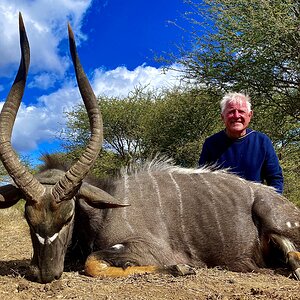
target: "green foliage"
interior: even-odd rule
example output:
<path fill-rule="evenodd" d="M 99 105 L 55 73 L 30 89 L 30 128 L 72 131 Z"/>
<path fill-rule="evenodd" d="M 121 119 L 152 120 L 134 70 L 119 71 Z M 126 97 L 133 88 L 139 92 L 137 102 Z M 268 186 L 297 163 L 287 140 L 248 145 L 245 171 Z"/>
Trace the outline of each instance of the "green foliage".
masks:
<path fill-rule="evenodd" d="M 218 99 L 217 95 L 209 95 L 203 91 L 194 89 L 185 91 L 175 90 L 165 92 L 165 94 L 153 104 L 151 113 L 145 117 L 145 135 L 144 140 L 146 152 L 148 156 L 152 153 L 162 153 L 174 158 L 177 163 L 183 166 L 196 166 L 200 151 L 200 141 L 204 139 L 209 134 L 217 129 L 219 117 L 219 108 L 216 99 Z"/>
<path fill-rule="evenodd" d="M 283 169 L 284 175 L 284 193 L 289 199 L 300 207 L 300 152 L 299 145 L 295 144 L 288 144 L 281 152 L 281 164 Z"/>
<path fill-rule="evenodd" d="M 105 148 L 116 152 L 121 158 L 121 159 L 127 163 L 138 158 L 143 151 L 143 136 L 144 128 L 143 119 L 147 116 L 152 104 L 152 101 L 156 94 L 135 89 L 136 90 L 129 94 L 125 99 L 113 98 L 102 98 L 99 102 L 103 117 L 104 128 Z"/>
<path fill-rule="evenodd" d="M 196 80 L 198 84 L 202 84 L 210 88 L 225 90 L 244 90 L 250 94 L 255 102 L 265 106 L 274 106 L 280 109 L 285 115 L 289 115 L 296 121 L 300 121 L 300 51 L 300 16 L 300 2 L 292 0 L 212 0 L 207 1 L 187 1 L 192 6 L 192 12 L 186 14 L 186 19 L 195 26 L 192 33 L 193 45 L 192 51 L 183 49 L 179 60 L 186 68 L 185 78 Z"/>
<path fill-rule="evenodd" d="M 90 127 L 87 114 L 83 104 L 78 104 L 80 105 L 75 106 L 73 111 L 66 113 L 67 120 L 66 129 L 60 137 L 63 142 L 63 146 L 68 152 L 73 153 L 74 158 L 77 158 L 78 149 L 82 149 L 86 147 L 90 136 Z"/>
<path fill-rule="evenodd" d="M 11 181 L 11 180 L 6 170 L 1 161 L 0 162 L 0 182 L 4 182 Z M 27 167 L 30 171 L 34 171 L 31 167 L 31 163 L 29 158 L 25 156 L 21 156 L 20 159 L 23 165 Z"/>
<path fill-rule="evenodd" d="M 135 160 L 142 158 L 143 150 L 143 137 L 144 127 L 143 120 L 151 106 L 152 100 L 156 97 L 154 92 L 146 92 L 142 89 L 136 89 L 124 99 L 103 97 L 98 99 L 103 119 L 104 127 L 104 145 L 99 157 L 95 164 L 94 172 L 97 176 L 102 177 L 117 173 L 122 166 L 126 165 Z M 70 160 L 74 160 L 78 159 L 89 140 L 90 132 L 87 114 L 83 105 L 77 105 L 73 111 L 67 114 L 68 119 L 66 132 L 64 132 L 64 147 L 67 151 L 67 155 Z"/>
<path fill-rule="evenodd" d="M 126 163 L 120 156 L 115 153 L 111 151 L 108 151 L 102 150 L 99 155 L 99 156 L 96 161 L 92 170 L 91 169 L 92 174 L 99 178 L 103 178 L 110 177 L 110 176 L 118 174 L 121 167 L 125 165 Z M 64 161 L 65 160 L 69 161 L 70 163 L 78 160 L 85 148 L 78 146 L 77 148 L 70 152 L 65 153 L 62 157 Z"/>
<path fill-rule="evenodd" d="M 146 93 L 134 92 L 124 99 L 112 98 L 105 98 L 99 99 L 104 125 L 104 150 L 101 155 L 113 161 L 111 167 L 114 173 L 119 166 L 128 164 L 133 161 L 143 160 L 158 153 L 165 154 L 172 158 L 179 164 L 183 166 L 196 166 L 202 142 L 208 134 L 215 132 L 220 129 L 218 95 L 209 95 L 200 89 L 182 90 L 176 89 L 162 91 L 158 93 L 150 92 Z M 75 110 L 68 114 L 68 127 L 65 146 L 73 159 L 78 158 L 82 150 L 86 146 L 89 136 L 88 122 L 84 107 L 80 104 Z M 109 172 L 109 166 L 104 173 Z M 100 164 L 97 169 L 101 169 Z"/>
<path fill-rule="evenodd" d="M 299 126 L 295 123 L 291 117 L 283 114 L 283 112 L 273 107 L 269 107 L 263 108 L 259 106 L 255 108 L 253 120 L 251 126 L 257 130 L 261 131 L 267 134 L 272 140 L 278 155 L 283 170 L 284 178 L 284 194 L 292 201 L 300 206 L 300 130 Z"/>

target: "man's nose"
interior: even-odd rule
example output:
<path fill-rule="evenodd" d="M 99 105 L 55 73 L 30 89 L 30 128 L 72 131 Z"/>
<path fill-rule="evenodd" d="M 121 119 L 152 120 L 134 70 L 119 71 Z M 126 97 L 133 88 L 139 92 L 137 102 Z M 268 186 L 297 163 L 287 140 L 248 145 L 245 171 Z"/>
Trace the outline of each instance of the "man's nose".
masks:
<path fill-rule="evenodd" d="M 239 118 L 240 116 L 240 114 L 238 110 L 235 110 L 233 115 L 235 118 Z"/>

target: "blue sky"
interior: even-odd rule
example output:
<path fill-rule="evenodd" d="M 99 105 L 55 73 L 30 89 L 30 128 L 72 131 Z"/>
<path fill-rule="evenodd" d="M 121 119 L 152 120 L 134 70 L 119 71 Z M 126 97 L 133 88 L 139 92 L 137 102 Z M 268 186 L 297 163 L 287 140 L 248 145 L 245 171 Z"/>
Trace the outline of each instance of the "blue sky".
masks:
<path fill-rule="evenodd" d="M 89 78 L 96 95 L 119 96 L 126 96 L 130 90 L 139 85 L 148 85 L 155 88 L 170 87 L 178 84 L 177 73 L 170 71 L 162 73 L 162 65 L 154 60 L 154 55 L 175 50 L 175 44 L 188 43 L 188 34 L 175 26 L 174 21 L 182 26 L 183 20 L 182 15 L 189 7 L 180 0 L 93 0 L 1 0 L 0 7 L 0 26 L 2 33 L 0 41 L 0 109 L 5 100 L 19 64 L 20 57 L 18 27 L 18 11 L 22 12 L 31 48 L 31 62 L 25 95 L 16 121 L 13 133 L 13 146 L 22 155 L 28 156 L 36 161 L 41 152 L 52 152 L 60 148 L 56 136 L 65 126 L 64 111 L 70 111 L 72 107 L 81 101 L 76 85 L 68 49 L 67 30 L 67 22 L 70 22 L 75 33 L 78 50 L 82 64 Z"/>

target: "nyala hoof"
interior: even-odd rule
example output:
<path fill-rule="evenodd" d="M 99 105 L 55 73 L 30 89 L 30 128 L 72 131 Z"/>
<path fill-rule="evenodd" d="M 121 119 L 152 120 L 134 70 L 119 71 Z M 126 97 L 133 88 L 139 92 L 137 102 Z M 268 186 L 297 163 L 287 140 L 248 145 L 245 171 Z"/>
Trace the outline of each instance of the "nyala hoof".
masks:
<path fill-rule="evenodd" d="M 168 266 L 167 268 L 168 272 L 174 276 L 179 276 L 194 275 L 196 274 L 195 270 L 190 266 L 185 264 L 178 264 L 176 265 Z"/>

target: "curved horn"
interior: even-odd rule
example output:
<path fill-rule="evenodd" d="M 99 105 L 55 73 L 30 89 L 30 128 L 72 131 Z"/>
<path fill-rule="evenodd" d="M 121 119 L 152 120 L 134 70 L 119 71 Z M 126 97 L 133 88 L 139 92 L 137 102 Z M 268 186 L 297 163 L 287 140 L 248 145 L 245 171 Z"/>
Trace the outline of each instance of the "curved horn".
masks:
<path fill-rule="evenodd" d="M 76 46 L 74 36 L 70 24 L 68 24 L 70 50 L 76 75 L 78 86 L 88 114 L 91 131 L 91 136 L 88 144 L 85 150 L 77 162 L 67 171 L 62 179 L 54 185 L 52 192 L 57 202 L 70 199 L 77 191 L 83 179 L 87 174 L 93 165 L 101 149 L 103 140 L 103 130 L 102 119 L 97 100 L 90 85 L 90 84 L 82 67 L 76 50 Z"/>
<path fill-rule="evenodd" d="M 23 192 L 27 200 L 37 201 L 37 196 L 42 195 L 45 190 L 44 188 L 21 163 L 18 157 L 14 151 L 11 144 L 11 139 L 12 131 L 15 120 L 21 101 L 24 91 L 30 60 L 30 49 L 21 13 L 19 13 L 19 28 L 20 36 L 21 58 L 19 69 L 13 84 L 0 114 L 0 157 L 5 168 L 16 184 Z"/>

